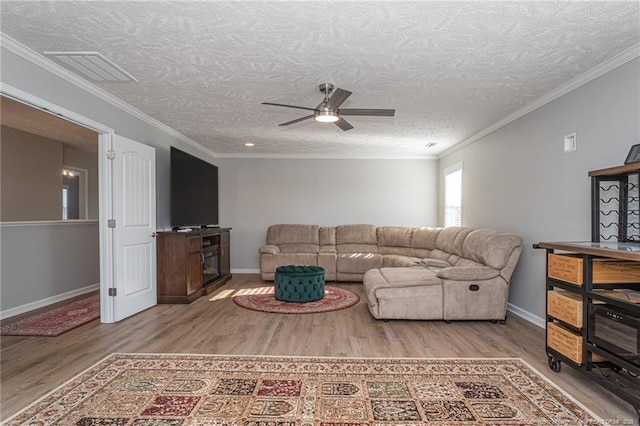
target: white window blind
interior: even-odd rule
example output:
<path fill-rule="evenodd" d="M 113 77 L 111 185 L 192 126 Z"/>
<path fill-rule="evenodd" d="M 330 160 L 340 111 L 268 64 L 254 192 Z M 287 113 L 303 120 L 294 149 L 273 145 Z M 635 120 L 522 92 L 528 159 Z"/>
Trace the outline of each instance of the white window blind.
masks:
<path fill-rule="evenodd" d="M 462 225 L 462 162 L 445 169 L 445 209 L 444 226 L 446 227 Z"/>

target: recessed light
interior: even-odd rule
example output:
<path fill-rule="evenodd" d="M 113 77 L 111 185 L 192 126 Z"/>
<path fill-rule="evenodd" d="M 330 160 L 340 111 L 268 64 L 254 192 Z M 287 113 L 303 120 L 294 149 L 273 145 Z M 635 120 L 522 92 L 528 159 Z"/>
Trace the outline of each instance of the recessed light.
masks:
<path fill-rule="evenodd" d="M 428 143 L 424 146 L 427 148 L 431 148 L 437 145 L 437 143 L 435 142 L 432 142 Z"/>
<path fill-rule="evenodd" d="M 248 147 L 252 147 L 256 145 L 253 143 L 245 143 L 244 146 Z"/>

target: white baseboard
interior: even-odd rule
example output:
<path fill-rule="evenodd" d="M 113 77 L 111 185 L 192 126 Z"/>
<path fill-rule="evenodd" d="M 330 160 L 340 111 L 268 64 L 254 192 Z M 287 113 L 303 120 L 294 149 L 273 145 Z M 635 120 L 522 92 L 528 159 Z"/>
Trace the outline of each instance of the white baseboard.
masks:
<path fill-rule="evenodd" d="M 260 270 L 258 269 L 232 269 L 231 272 L 233 274 L 260 274 Z"/>
<path fill-rule="evenodd" d="M 546 323 L 545 319 L 539 317 L 521 308 L 510 303 L 509 302 L 507 307 L 508 311 L 524 319 L 541 328 L 546 328 Z"/>
<path fill-rule="evenodd" d="M 0 311 L 0 320 L 2 320 L 34 310 L 78 296 L 101 289 L 100 288 L 100 283 L 74 290 L 54 296 L 2 311 Z"/>

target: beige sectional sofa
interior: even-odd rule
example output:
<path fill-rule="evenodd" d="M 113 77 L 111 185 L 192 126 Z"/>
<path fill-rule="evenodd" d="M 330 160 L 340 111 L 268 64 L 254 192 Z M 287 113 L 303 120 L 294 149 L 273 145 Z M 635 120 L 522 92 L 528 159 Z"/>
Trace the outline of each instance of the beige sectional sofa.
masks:
<path fill-rule="evenodd" d="M 308 264 L 322 266 L 328 281 L 362 281 L 368 301 L 369 310 L 375 318 L 383 319 L 498 320 L 505 320 L 510 279 L 522 251 L 522 238 L 516 234 L 489 229 L 473 229 L 461 227 L 440 228 L 382 227 L 366 224 L 343 225 L 332 227 L 296 224 L 271 225 L 267 232 L 266 244 L 259 249 L 261 278 L 273 281 L 276 267 L 290 264 Z"/>

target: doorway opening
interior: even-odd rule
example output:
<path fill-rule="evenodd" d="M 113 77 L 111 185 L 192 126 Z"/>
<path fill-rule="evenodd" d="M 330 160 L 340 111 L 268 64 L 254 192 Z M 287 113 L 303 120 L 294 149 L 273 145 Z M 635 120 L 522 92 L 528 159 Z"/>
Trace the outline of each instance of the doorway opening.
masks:
<path fill-rule="evenodd" d="M 9 125 L 12 131 L 16 129 L 29 134 L 42 141 L 58 142 L 63 145 L 64 159 L 60 163 L 57 175 L 59 180 L 57 193 L 49 198 L 55 201 L 50 217 L 2 220 L 0 226 L 14 231 L 3 233 L 3 239 L 12 232 L 17 233 L 26 226 L 29 231 L 35 226 L 46 231 L 53 228 L 58 235 L 63 229 L 77 227 L 95 229 L 93 250 L 97 253 L 97 277 L 69 291 L 61 290 L 50 292 L 55 294 L 36 293 L 35 297 L 26 304 L 19 303 L 2 312 L 4 318 L 47 306 L 81 294 L 85 291 L 100 289 L 100 309 L 102 322 L 113 322 L 114 301 L 106 297 L 107 287 L 111 282 L 113 262 L 109 255 L 110 237 L 103 232 L 107 219 L 105 215 L 112 203 L 105 188 L 111 180 L 111 168 L 102 159 L 111 147 L 113 130 L 101 124 L 11 86 L 3 84 L 0 93 L 2 105 L 2 126 Z M 96 166 L 86 167 L 83 161 L 91 156 Z M 65 238 L 59 239 L 58 251 L 64 251 Z M 50 173 L 53 182 L 57 173 Z M 63 175 L 64 171 L 68 171 L 68 176 Z"/>

